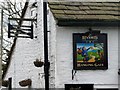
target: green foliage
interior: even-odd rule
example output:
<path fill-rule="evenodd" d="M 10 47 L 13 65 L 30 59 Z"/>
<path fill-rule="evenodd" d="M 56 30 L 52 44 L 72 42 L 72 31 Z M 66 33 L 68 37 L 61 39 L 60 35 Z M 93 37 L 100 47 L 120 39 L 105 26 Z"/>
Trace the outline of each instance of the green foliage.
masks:
<path fill-rule="evenodd" d="M 91 59 L 93 55 L 94 56 L 96 56 L 94 57 L 100 59 L 100 54 L 99 56 L 98 51 L 94 52 L 92 51 L 88 51 L 88 58 Z M 77 61 L 83 61 L 84 57 L 80 54 L 77 54 Z M 100 50 L 100 53 L 103 53 L 103 50 Z"/>
<path fill-rule="evenodd" d="M 81 61 L 85 58 L 84 57 L 83 58 L 81 54 L 77 54 L 77 61 Z"/>

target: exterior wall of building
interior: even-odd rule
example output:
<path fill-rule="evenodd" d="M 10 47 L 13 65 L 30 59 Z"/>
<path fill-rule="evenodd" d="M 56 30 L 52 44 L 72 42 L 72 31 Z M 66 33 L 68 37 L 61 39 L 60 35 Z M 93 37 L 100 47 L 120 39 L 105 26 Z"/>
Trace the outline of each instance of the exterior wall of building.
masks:
<path fill-rule="evenodd" d="M 73 81 L 72 79 L 73 59 L 73 47 L 72 34 L 75 33 L 83 33 L 87 31 L 89 27 L 61 27 L 57 26 L 53 16 L 51 12 L 49 12 L 48 21 L 48 30 L 50 31 L 48 35 L 49 37 L 49 51 L 50 71 L 50 87 L 52 88 L 56 87 L 57 88 L 64 88 L 64 84 L 95 84 L 95 88 L 112 88 L 117 87 L 118 81 L 118 28 L 116 27 L 93 27 L 93 29 L 101 30 L 101 32 L 109 34 L 108 35 L 108 70 L 87 70 L 77 71 L 76 75 L 75 76 Z M 40 59 L 44 62 L 44 52 L 43 54 L 44 49 L 43 26 L 42 21 L 43 23 L 42 8 L 42 3 L 38 1 L 38 6 L 37 27 L 34 31 L 34 35 L 38 37 L 37 38 L 31 39 L 18 39 L 17 42 L 12 58 L 10 66 L 6 75 L 5 79 L 7 79 L 12 76 L 13 83 L 12 81 L 13 88 L 21 88 L 19 85 L 19 81 L 30 78 L 32 80 L 32 84 L 31 88 L 44 88 L 44 67 L 40 68 L 35 67 L 33 63 L 36 59 Z M 28 12 L 25 16 L 30 15 L 30 8 L 28 8 Z"/>
<path fill-rule="evenodd" d="M 65 86 L 63 85 L 66 84 L 95 84 L 95 88 L 110 88 L 119 87 L 117 86 L 118 82 L 118 27 L 93 27 L 93 31 L 95 29 L 99 30 L 103 33 L 107 33 L 108 35 L 108 70 L 81 70 L 83 71 L 78 70 L 74 78 L 74 80 L 72 80 L 72 76 L 73 62 L 73 47 L 72 34 L 75 33 L 83 33 L 87 31 L 89 27 L 57 27 L 56 30 L 56 64 L 56 87 L 60 88 Z"/>
<path fill-rule="evenodd" d="M 33 39 L 23 38 L 18 38 L 17 41 L 16 46 L 14 50 L 14 52 L 12 56 L 10 66 L 6 75 L 5 80 L 6 80 L 10 77 L 12 77 L 12 87 L 15 88 L 21 88 L 21 85 L 20 87 L 19 82 L 23 80 L 28 79 L 28 78 L 32 80 L 32 84 L 31 88 L 44 88 L 44 67 L 38 67 L 40 68 L 35 67 L 33 62 L 37 59 L 42 60 L 40 61 L 44 61 L 43 48 L 44 47 L 43 42 L 43 27 L 42 23 L 43 21 L 43 17 L 41 11 L 42 13 L 42 2 L 38 2 L 38 8 L 36 9 L 41 10 L 36 14 L 38 14 L 37 17 L 38 18 L 37 21 L 37 28 L 34 28 L 34 37 L 36 36 L 38 37 Z M 31 13 L 30 15 L 31 7 L 31 3 L 32 3 L 34 2 L 30 2 L 29 8 L 27 10 L 25 18 L 30 18 L 31 16 L 30 17 Z"/>
<path fill-rule="evenodd" d="M 120 30 L 119 30 L 118 31 L 118 69 L 120 69 L 120 45 L 119 47 L 120 43 Z M 120 90 L 120 74 L 118 77 L 118 82 L 119 88 Z M 119 29 L 119 26 L 118 28 Z"/>
<path fill-rule="evenodd" d="M 48 21 L 49 22 L 48 25 L 49 26 L 48 29 L 50 32 L 48 34 L 49 38 L 48 36 L 49 40 L 48 39 L 49 43 L 49 54 L 50 68 L 49 72 L 50 74 L 49 78 L 50 80 L 49 79 L 50 84 L 50 88 L 55 88 L 55 80 L 56 76 L 55 78 L 56 71 L 56 67 L 55 69 L 56 65 L 55 63 L 56 61 L 56 26 L 57 28 L 56 23 L 53 16 L 51 12 L 49 10 Z"/>

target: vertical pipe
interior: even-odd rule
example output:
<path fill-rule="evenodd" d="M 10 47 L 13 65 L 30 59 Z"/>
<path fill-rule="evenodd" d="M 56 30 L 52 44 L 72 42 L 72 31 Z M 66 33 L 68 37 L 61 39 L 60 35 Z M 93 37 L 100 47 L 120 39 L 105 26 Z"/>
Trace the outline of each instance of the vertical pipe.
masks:
<path fill-rule="evenodd" d="M 0 47 L 1 45 L 0 50 L 0 88 L 2 84 L 2 48 L 3 44 L 2 46 L 3 42 L 3 9 L 1 9 L 1 33 L 0 40 L 1 38 L 1 43 Z"/>
<path fill-rule="evenodd" d="M 48 55 L 48 40 L 47 27 L 47 2 L 43 2 L 43 16 L 44 30 L 44 57 L 45 63 L 44 67 L 45 79 L 45 90 L 49 90 L 49 68 Z"/>
<path fill-rule="evenodd" d="M 10 78 L 8 79 L 9 83 L 8 90 L 12 90 L 12 78 Z"/>

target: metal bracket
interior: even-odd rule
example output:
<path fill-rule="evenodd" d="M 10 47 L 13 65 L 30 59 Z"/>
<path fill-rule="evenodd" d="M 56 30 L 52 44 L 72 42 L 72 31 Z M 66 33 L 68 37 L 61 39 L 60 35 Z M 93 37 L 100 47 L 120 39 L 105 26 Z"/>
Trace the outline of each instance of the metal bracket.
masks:
<path fill-rule="evenodd" d="M 91 28 L 90 27 L 88 32 L 85 33 L 89 35 L 96 34 L 100 34 L 100 30 L 94 30 Z"/>
<path fill-rule="evenodd" d="M 78 72 L 76 70 L 72 70 L 72 79 L 73 81 L 75 74 Z"/>
<path fill-rule="evenodd" d="M 118 73 L 120 76 L 120 70 L 119 68 Z"/>
<path fill-rule="evenodd" d="M 16 37 L 17 39 L 17 37 L 24 38 L 29 38 L 33 39 L 33 22 L 38 20 L 36 19 L 30 19 L 26 18 L 28 19 L 23 18 L 25 19 L 17 18 L 8 18 L 9 21 L 8 26 L 8 38 L 12 37 Z M 17 25 L 17 23 L 12 24 L 14 23 L 10 23 L 11 20 L 12 22 L 17 20 L 18 21 L 22 21 L 21 20 L 26 22 L 27 20 L 28 24 L 28 25 Z M 29 25 L 29 21 L 31 24 Z"/>

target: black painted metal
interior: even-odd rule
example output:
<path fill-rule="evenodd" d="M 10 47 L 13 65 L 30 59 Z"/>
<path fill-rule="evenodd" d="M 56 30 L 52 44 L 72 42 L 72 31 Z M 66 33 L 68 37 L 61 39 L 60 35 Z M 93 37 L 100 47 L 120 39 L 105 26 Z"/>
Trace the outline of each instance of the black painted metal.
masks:
<path fill-rule="evenodd" d="M 43 11 L 44 25 L 44 56 L 45 62 L 44 66 L 45 80 L 45 90 L 49 90 L 49 68 L 48 55 L 48 38 L 47 25 L 47 2 L 43 2 Z"/>
<path fill-rule="evenodd" d="M 72 80 L 74 80 L 74 77 L 77 72 L 77 71 L 73 69 L 72 72 Z"/>
<path fill-rule="evenodd" d="M 31 22 L 31 26 L 21 25 L 23 26 L 15 25 L 11 25 L 9 20 L 8 27 L 8 38 L 12 37 L 16 37 L 17 39 L 17 37 L 24 38 L 29 38 L 33 39 L 33 24 L 32 23 L 34 22 L 30 21 Z M 30 18 L 29 20 L 31 20 Z M 11 19 L 10 18 L 10 20 L 11 20 Z M 14 20 L 14 19 L 13 18 L 13 20 Z"/>
<path fill-rule="evenodd" d="M 93 88 L 94 84 L 65 84 L 65 90 L 93 90 Z"/>
<path fill-rule="evenodd" d="M 32 19 L 26 18 L 22 19 L 24 18 L 7 18 L 10 20 L 17 20 L 30 21 L 37 21 L 37 19 Z"/>
<path fill-rule="evenodd" d="M 8 23 L 8 38 L 10 38 L 10 23 Z"/>
<path fill-rule="evenodd" d="M 34 36 L 33 33 L 33 24 L 31 24 L 31 31 L 30 36 L 32 40 Z"/>
<path fill-rule="evenodd" d="M 9 83 L 8 90 L 12 90 L 12 78 L 10 78 L 8 79 Z"/>

